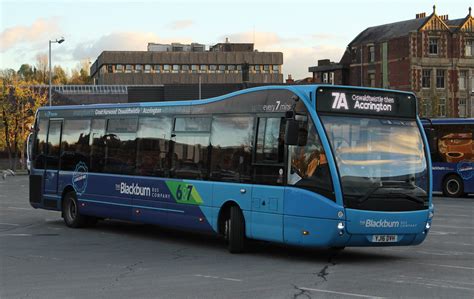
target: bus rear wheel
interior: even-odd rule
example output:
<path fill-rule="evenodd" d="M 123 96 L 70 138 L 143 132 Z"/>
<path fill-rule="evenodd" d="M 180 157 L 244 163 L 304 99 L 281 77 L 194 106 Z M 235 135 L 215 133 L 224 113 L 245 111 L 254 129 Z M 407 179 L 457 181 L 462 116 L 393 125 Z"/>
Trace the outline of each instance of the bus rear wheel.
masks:
<path fill-rule="evenodd" d="M 461 197 L 464 193 L 464 188 L 463 183 L 460 177 L 456 175 L 450 175 L 445 178 L 445 179 L 443 183 L 443 194 L 448 197 Z"/>
<path fill-rule="evenodd" d="M 85 227 L 86 226 L 95 224 L 97 222 L 96 218 L 92 217 L 85 216 L 80 214 L 78 208 L 77 196 L 76 196 L 75 192 L 69 192 L 63 197 L 62 212 L 63 218 L 65 223 L 68 227 L 75 228 Z"/>
<path fill-rule="evenodd" d="M 244 218 L 242 213 L 238 206 L 232 206 L 230 209 L 230 216 L 226 219 L 225 224 L 225 237 L 228 244 L 228 248 L 229 252 L 234 253 L 240 253 L 244 251 L 245 247 L 245 227 Z"/>

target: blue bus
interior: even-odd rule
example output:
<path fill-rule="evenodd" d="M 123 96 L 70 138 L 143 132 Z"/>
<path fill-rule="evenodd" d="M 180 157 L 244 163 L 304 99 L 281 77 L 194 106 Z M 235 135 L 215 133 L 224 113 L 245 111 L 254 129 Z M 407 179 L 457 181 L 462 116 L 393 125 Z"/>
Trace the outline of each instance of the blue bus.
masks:
<path fill-rule="evenodd" d="M 433 174 L 433 191 L 437 192 L 441 192 L 448 197 L 460 197 L 474 192 L 474 141 L 473 137 L 474 129 L 474 119 L 459 119 L 461 118 L 454 119 L 445 118 L 441 119 L 421 119 L 428 137 L 431 151 L 432 166 Z"/>
<path fill-rule="evenodd" d="M 417 116 L 416 98 L 412 93 L 375 89 L 319 85 L 300 86 L 270 86 L 253 88 L 206 100 L 48 107 L 39 109 L 36 115 L 30 187 L 30 202 L 33 207 L 61 211 L 66 225 L 74 228 L 92 225 L 99 219 L 117 219 L 219 234 L 223 236 L 231 253 L 244 252 L 246 240 L 253 239 L 303 246 L 341 248 L 352 246 L 417 245 L 424 240 L 430 228 L 433 215 L 430 156 L 422 125 Z"/>

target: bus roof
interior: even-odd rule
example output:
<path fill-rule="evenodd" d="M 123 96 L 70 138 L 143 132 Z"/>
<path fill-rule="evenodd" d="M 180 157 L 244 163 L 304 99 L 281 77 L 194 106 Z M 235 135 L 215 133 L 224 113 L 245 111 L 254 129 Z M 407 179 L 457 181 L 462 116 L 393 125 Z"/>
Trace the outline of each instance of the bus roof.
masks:
<path fill-rule="evenodd" d="M 420 121 L 424 124 L 422 125 L 427 125 L 431 124 L 436 125 L 440 125 L 459 124 L 474 124 L 474 118 L 434 118 L 430 119 L 428 118 L 424 118 Z"/>
<path fill-rule="evenodd" d="M 413 93 L 402 91 L 383 89 L 352 86 L 333 85 L 323 84 L 312 84 L 310 85 L 275 85 L 256 87 L 237 91 L 227 94 L 212 98 L 197 100 L 168 101 L 152 102 L 115 103 L 103 104 L 72 105 L 62 106 L 45 106 L 38 109 L 41 110 L 59 110 L 82 109 L 107 108 L 118 107 L 139 107 L 162 106 L 181 106 L 205 104 L 220 101 L 230 97 L 251 92 L 265 90 L 288 90 L 293 92 L 301 97 L 303 96 L 303 100 L 313 101 L 312 97 L 310 97 L 310 93 L 314 93 L 318 87 L 329 87 L 345 89 L 378 91 L 391 92 L 414 95 Z"/>

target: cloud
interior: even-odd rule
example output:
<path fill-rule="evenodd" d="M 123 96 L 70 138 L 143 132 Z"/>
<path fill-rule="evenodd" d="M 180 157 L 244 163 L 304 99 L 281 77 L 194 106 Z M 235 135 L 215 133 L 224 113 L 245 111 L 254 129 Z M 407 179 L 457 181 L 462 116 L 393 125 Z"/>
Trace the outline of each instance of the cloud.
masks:
<path fill-rule="evenodd" d="M 285 75 L 291 74 L 294 79 L 302 79 L 313 75 L 307 71 L 309 67 L 317 65 L 317 60 L 322 59 L 329 59 L 332 61 L 339 62 L 345 50 L 343 47 L 333 46 L 329 45 L 327 46 L 301 47 L 295 48 L 281 48 L 279 51 L 283 52 L 284 58 L 283 71 Z"/>
<path fill-rule="evenodd" d="M 295 38 L 283 38 L 277 34 L 273 32 L 257 32 L 247 31 L 249 32 L 244 32 L 232 34 L 220 37 L 219 40 L 223 41 L 227 38 L 229 38 L 229 42 L 240 43 L 254 43 L 256 49 L 265 49 L 265 48 L 277 45 L 296 42 L 299 40 Z"/>
<path fill-rule="evenodd" d="M 337 40 L 338 37 L 328 34 L 314 34 L 308 37 L 292 38 L 283 37 L 273 32 L 255 32 L 249 31 L 219 37 L 222 42 L 228 36 L 229 42 L 242 43 L 251 43 L 255 40 L 255 49 L 261 51 L 282 52 L 284 60 L 283 69 L 285 76 L 291 74 L 294 79 L 301 79 L 313 75 L 308 72 L 308 67 L 317 65 L 318 59 L 329 59 L 332 61 L 339 62 L 345 50 L 345 45 L 332 43 L 331 40 Z"/>
<path fill-rule="evenodd" d="M 149 32 L 118 32 L 105 35 L 96 40 L 81 43 L 77 45 L 75 49 L 72 50 L 72 54 L 73 58 L 79 60 L 92 58 L 94 59 L 103 51 L 146 51 L 149 42 L 163 42 L 156 34 Z"/>
<path fill-rule="evenodd" d="M 59 26 L 59 18 L 57 17 L 46 18 L 40 18 L 36 20 L 29 26 L 16 26 L 7 28 L 0 33 L 0 52 L 4 52 L 10 49 L 19 44 L 24 43 L 33 43 L 44 42 L 59 34 L 60 31 Z"/>
<path fill-rule="evenodd" d="M 194 25 L 194 21 L 190 20 L 191 19 L 187 19 L 185 20 L 178 20 L 169 24 L 168 27 L 173 30 L 180 30 L 185 29 Z"/>

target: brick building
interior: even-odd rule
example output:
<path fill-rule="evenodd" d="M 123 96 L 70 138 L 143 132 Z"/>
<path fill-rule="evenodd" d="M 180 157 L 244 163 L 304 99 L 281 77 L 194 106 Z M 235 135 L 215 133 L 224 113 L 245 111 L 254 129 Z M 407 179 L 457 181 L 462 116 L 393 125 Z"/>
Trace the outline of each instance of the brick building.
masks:
<path fill-rule="evenodd" d="M 248 76 L 245 81 L 251 84 L 281 84 L 283 80 L 282 68 L 283 62 L 283 52 L 258 52 L 252 43 L 230 43 L 226 40 L 226 43 L 219 43 L 207 49 L 203 44 L 193 43 L 188 45 L 179 43 L 165 44 L 148 44 L 147 51 L 105 51 L 101 53 L 90 69 L 91 76 L 95 84 L 102 85 L 145 85 L 168 84 L 238 84 L 243 82 L 243 72 L 247 73 L 248 65 Z"/>
<path fill-rule="evenodd" d="M 332 62 L 328 59 L 324 59 L 322 60 L 318 60 L 318 65 L 309 68 L 309 72 L 313 73 L 313 82 L 318 83 L 348 85 L 350 84 L 349 79 L 349 71 L 348 64 L 342 61 L 338 63 Z"/>
<path fill-rule="evenodd" d="M 350 85 L 376 87 L 413 91 L 417 95 L 419 102 L 420 115 L 424 116 L 469 117 L 474 117 L 474 19 L 471 14 L 471 7 L 467 16 L 459 19 L 449 20 L 448 15 L 438 16 L 434 5 L 432 14 L 428 16 L 424 13 L 417 14 L 415 19 L 366 28 L 348 46 L 340 62 L 329 67 L 329 71 L 336 71 L 340 68 L 344 70 L 341 77 L 334 76 L 334 84 L 340 84 L 349 83 Z M 317 76 L 325 66 L 309 67 L 313 73 L 313 77 Z"/>

